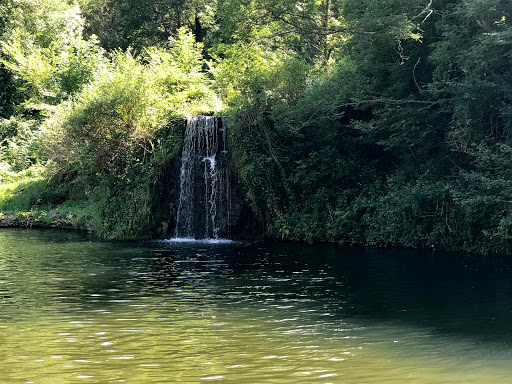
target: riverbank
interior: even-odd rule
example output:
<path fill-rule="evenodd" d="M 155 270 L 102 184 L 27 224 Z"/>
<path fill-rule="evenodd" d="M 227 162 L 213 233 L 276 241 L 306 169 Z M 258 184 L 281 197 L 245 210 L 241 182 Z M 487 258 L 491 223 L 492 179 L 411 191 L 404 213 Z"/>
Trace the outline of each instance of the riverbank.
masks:
<path fill-rule="evenodd" d="M 143 215 L 140 208 L 131 215 L 121 206 L 111 207 L 106 207 L 106 203 L 96 196 L 96 200 L 70 199 L 65 198 L 69 185 L 62 186 L 54 181 L 53 185 L 49 185 L 46 167 L 38 165 L 33 166 L 21 172 L 10 172 L 7 166 L 0 164 L 0 228 L 47 228 L 85 231 L 94 233 L 100 237 L 111 239 L 128 239 L 132 240 L 166 236 L 170 225 L 167 215 L 155 219 L 153 214 L 153 222 L 147 225 L 147 230 L 134 233 L 132 229 L 137 229 L 136 214 Z M 118 228 L 125 229 L 125 233 L 115 232 Z M 131 201 L 127 197 L 126 201 Z"/>
<path fill-rule="evenodd" d="M 218 234 L 223 237 L 248 238 L 262 238 L 285 241 L 316 243 L 328 242 L 378 247 L 400 247 L 485 254 L 512 254 L 512 243 L 505 238 L 496 237 L 483 226 L 484 218 L 475 213 L 479 210 L 466 211 L 460 202 L 450 201 L 450 196 L 445 197 L 444 203 L 438 203 L 439 207 L 451 207 L 439 209 L 437 215 L 420 215 L 431 210 L 426 202 L 421 208 L 410 204 L 424 194 L 423 189 L 403 190 L 399 196 L 386 195 L 379 197 L 369 191 L 367 198 L 351 202 L 324 217 L 305 214 L 281 213 L 278 217 L 265 221 L 262 213 L 269 209 L 264 201 L 260 201 L 259 215 L 250 209 L 248 202 L 254 194 L 239 198 L 240 208 L 231 209 L 230 219 L 234 220 L 233 212 L 237 211 L 237 226 L 232 227 L 229 234 Z M 148 185 L 146 179 L 116 179 L 93 189 L 93 196 L 84 192 L 80 199 L 80 188 L 65 179 L 49 183 L 46 168 L 42 166 L 33 166 L 16 174 L 0 167 L 0 228 L 46 228 L 80 230 L 96 233 L 97 237 L 114 240 L 136 240 L 154 238 L 165 238 L 174 233 L 176 210 L 174 192 L 177 188 L 175 177 L 154 177 L 158 185 Z M 162 167 L 158 175 L 174 175 L 178 172 L 175 160 L 172 166 Z M 497 218 L 493 220 L 503 227 L 507 222 Z M 481 201 L 482 206 L 493 207 L 486 201 Z M 469 222 L 475 223 L 470 227 L 462 225 Z M 317 209 L 325 209 L 320 203 Z M 403 201 L 409 201 L 409 205 L 404 205 Z M 69 199 L 70 194 L 77 198 Z"/>
<path fill-rule="evenodd" d="M 59 204 L 51 200 L 57 200 L 57 194 L 48 189 L 47 170 L 44 166 L 36 165 L 18 173 L 9 171 L 7 166 L 0 167 L 0 228 L 16 227 L 25 228 L 51 228 L 74 229 L 93 231 L 94 208 L 87 201 L 66 201 Z"/>
<path fill-rule="evenodd" d="M 92 216 L 80 214 L 68 210 L 62 211 L 55 209 L 48 211 L 39 211 L 19 212 L 14 214 L 10 213 L 5 214 L 0 212 L 0 228 L 47 228 L 68 229 L 85 230 L 83 231 L 93 232 Z"/>

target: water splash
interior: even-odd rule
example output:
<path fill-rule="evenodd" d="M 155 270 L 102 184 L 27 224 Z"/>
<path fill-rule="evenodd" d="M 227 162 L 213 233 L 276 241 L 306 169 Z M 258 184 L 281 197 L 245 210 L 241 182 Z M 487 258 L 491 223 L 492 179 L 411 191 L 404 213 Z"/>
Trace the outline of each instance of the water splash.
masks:
<path fill-rule="evenodd" d="M 196 244 L 237 244 L 237 242 L 233 241 L 234 240 L 215 238 L 200 239 L 188 238 L 173 238 L 171 239 L 163 240 L 159 240 L 160 242 L 173 243 Z"/>

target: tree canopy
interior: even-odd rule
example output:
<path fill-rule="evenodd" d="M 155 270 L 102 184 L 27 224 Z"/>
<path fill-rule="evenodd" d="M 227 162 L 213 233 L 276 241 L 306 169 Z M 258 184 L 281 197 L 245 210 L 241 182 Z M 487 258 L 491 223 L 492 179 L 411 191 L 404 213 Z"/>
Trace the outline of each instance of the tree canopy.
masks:
<path fill-rule="evenodd" d="M 0 161 L 12 171 L 22 171 L 36 164 L 45 164 L 50 182 L 46 196 L 38 200 L 52 206 L 66 200 L 88 201 L 98 207 L 102 231 L 109 237 L 137 236 L 156 220 L 154 195 L 164 187 L 159 179 L 179 153 L 182 130 L 179 120 L 195 114 L 220 114 L 228 116 L 234 165 L 255 215 L 264 225 L 268 236 L 293 240 L 323 241 L 465 250 L 483 252 L 512 252 L 512 186 L 509 178 L 512 118 L 512 26 L 512 3 L 504 0 L 93 0 L 4 0 L 0 6 L 0 117 Z M 145 219 L 133 219 L 137 213 L 122 201 L 133 202 Z"/>

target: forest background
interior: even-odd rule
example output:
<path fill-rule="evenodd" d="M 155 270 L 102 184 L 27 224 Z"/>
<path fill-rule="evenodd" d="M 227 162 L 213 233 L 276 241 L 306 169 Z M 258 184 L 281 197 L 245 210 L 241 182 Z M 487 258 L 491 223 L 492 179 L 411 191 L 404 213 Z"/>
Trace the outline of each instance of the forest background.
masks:
<path fill-rule="evenodd" d="M 174 193 L 168 181 L 181 152 L 184 118 L 198 114 L 227 115 L 233 164 L 248 201 L 266 237 L 302 241 L 324 241 L 384 246 L 404 246 L 486 253 L 512 253 L 512 2 L 503 0 L 0 0 L 0 217 L 10 214 L 43 218 L 56 211 L 70 214 L 70 219 L 106 238 L 125 239 L 151 236 L 157 224 L 173 215 L 172 199 L 161 199 Z"/>

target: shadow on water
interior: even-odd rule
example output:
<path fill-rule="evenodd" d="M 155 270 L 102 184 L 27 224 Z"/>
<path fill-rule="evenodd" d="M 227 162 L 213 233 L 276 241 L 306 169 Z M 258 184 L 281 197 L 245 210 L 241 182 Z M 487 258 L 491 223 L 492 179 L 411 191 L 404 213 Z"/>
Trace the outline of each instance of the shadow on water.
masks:
<path fill-rule="evenodd" d="M 175 276 L 186 270 L 190 274 L 194 271 L 215 287 L 217 299 L 222 301 L 227 292 L 237 290 L 239 299 L 245 298 L 249 301 L 255 301 L 256 287 L 264 285 L 272 300 L 300 301 L 301 305 L 325 311 L 338 318 L 360 318 L 374 321 L 399 322 L 428 329 L 435 333 L 474 337 L 480 340 L 512 343 L 512 331 L 509 326 L 512 319 L 512 259 L 495 256 L 491 257 L 401 249 L 377 249 L 357 247 L 342 247 L 334 245 L 312 245 L 281 243 L 239 243 L 222 246 L 196 245 L 190 244 L 186 247 L 169 247 L 154 259 L 157 265 L 152 273 L 162 273 L 162 263 L 174 263 Z"/>
<path fill-rule="evenodd" d="M 30 309 L 52 308 L 52 303 L 60 302 L 59 311 L 74 311 L 76 307 L 93 309 L 114 306 L 123 301 L 135 298 L 168 295 L 179 290 L 199 293 L 194 302 L 218 307 L 261 309 L 275 305 L 291 305 L 297 310 L 326 315 L 335 320 L 352 319 L 374 322 L 398 322 L 428 330 L 433 333 L 473 338 L 480 341 L 512 344 L 512 260 L 504 257 L 488 257 L 398 249 L 385 249 L 259 242 L 254 243 L 236 242 L 224 244 L 152 242 L 102 242 L 83 234 L 51 231 L 4 231 L 0 265 L 0 278 L 10 283 L 0 286 L 0 306 L 12 306 L 0 318 L 22 316 Z"/>
<path fill-rule="evenodd" d="M 0 382 L 51 384 L 83 382 L 180 383 L 214 382 L 283 384 L 340 382 L 425 384 L 434 382 L 507 383 L 512 372 L 509 362 L 512 357 L 511 310 L 512 261 L 508 258 L 471 256 L 417 251 L 261 242 L 235 242 L 226 244 L 153 242 L 103 242 L 86 235 L 69 232 L 0 230 L 0 375 Z"/>

